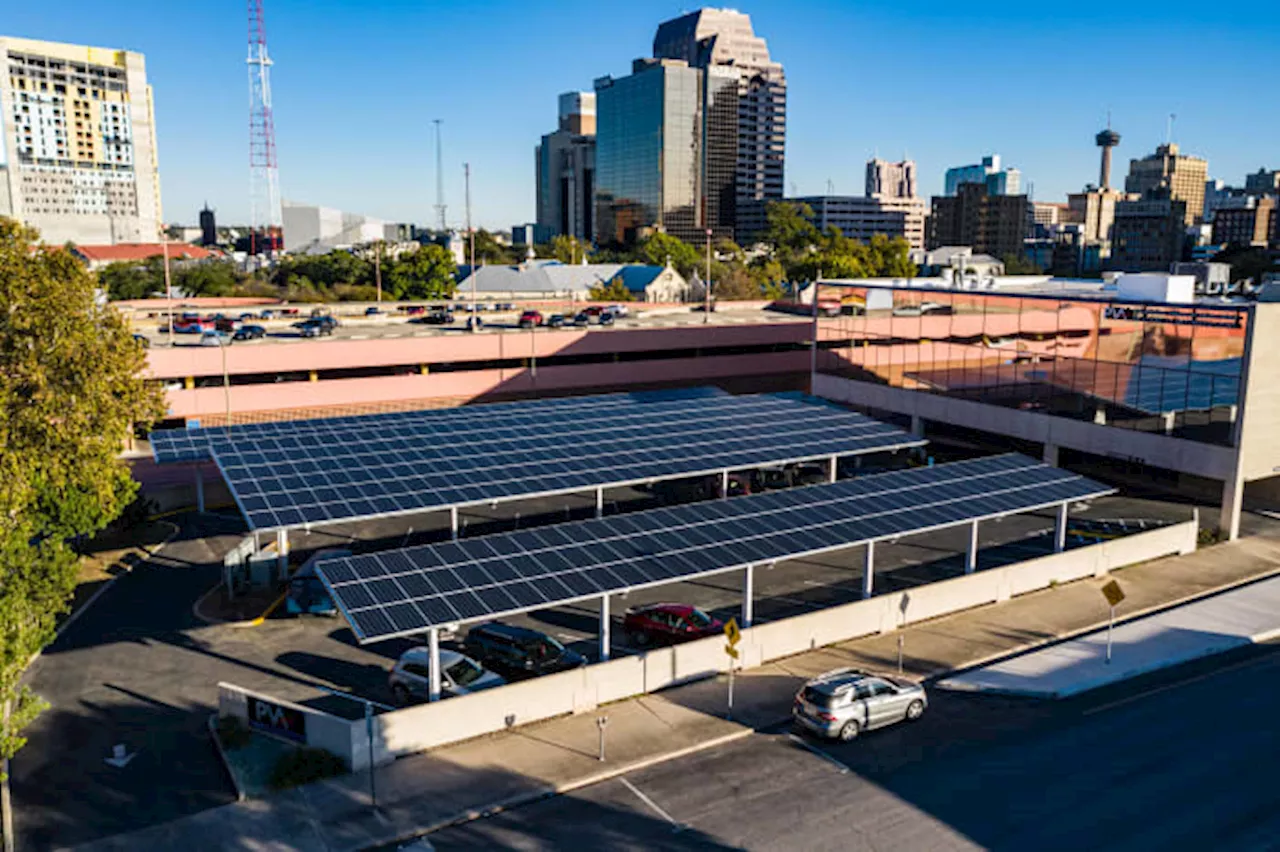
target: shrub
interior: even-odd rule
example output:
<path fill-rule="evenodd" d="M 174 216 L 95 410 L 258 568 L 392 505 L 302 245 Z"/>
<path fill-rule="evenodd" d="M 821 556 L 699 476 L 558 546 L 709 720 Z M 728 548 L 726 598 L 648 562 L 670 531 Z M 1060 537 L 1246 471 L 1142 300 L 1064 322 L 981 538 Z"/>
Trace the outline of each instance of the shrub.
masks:
<path fill-rule="evenodd" d="M 1200 546 L 1206 546 L 1218 543 L 1224 539 L 1221 529 L 1215 528 L 1202 529 L 1197 532 L 1197 544 Z"/>
<path fill-rule="evenodd" d="M 338 756 L 324 749 L 314 748 L 299 748 L 283 754 L 273 768 L 269 780 L 272 789 L 283 790 L 344 774 L 348 771 L 345 762 Z"/>
<path fill-rule="evenodd" d="M 242 718 L 238 716 L 220 716 L 216 724 L 216 732 L 220 742 L 226 750 L 231 751 L 242 748 L 249 744 L 252 734 Z"/>

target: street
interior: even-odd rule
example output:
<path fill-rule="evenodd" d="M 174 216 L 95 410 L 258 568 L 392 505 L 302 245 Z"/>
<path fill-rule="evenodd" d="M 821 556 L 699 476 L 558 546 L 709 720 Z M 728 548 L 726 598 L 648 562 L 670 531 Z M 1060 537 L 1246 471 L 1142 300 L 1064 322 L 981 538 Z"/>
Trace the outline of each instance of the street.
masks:
<path fill-rule="evenodd" d="M 1261 849 L 1280 849 L 1280 791 L 1270 774 L 1280 752 L 1273 711 L 1280 694 L 1280 646 L 1272 644 L 1139 679 L 1068 702 L 1050 703 L 936 692 L 923 720 L 871 733 L 851 744 L 826 744 L 796 738 L 784 729 L 757 734 L 737 743 L 636 772 L 576 792 L 430 835 L 436 849 L 600 847 L 616 848 L 887 849 Z"/>

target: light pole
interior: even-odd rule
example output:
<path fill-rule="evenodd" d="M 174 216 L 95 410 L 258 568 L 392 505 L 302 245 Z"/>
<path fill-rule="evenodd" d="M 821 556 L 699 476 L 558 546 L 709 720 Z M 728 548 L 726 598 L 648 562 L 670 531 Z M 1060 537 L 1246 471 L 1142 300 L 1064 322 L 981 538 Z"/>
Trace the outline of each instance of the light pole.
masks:
<path fill-rule="evenodd" d="M 376 300 L 380 304 L 382 301 L 382 287 L 380 271 L 380 259 L 383 244 L 380 240 L 376 245 L 375 256 L 375 284 L 377 292 Z"/>
<path fill-rule="evenodd" d="M 712 228 L 707 228 L 705 232 L 706 238 L 706 279 L 704 287 L 704 324 L 709 322 L 709 314 L 711 310 L 711 248 Z"/>
<path fill-rule="evenodd" d="M 173 305 L 172 288 L 168 248 L 168 241 L 167 234 L 161 234 L 164 267 L 164 271 L 166 290 L 166 300 L 168 304 L 169 313 L 168 332 L 168 341 L 171 348 L 174 344 L 173 313 Z"/>
<path fill-rule="evenodd" d="M 219 337 L 219 346 L 221 353 L 222 368 L 224 381 L 225 425 L 228 429 L 231 425 L 231 400 L 229 390 L 229 376 L 226 357 L 226 353 L 227 349 L 230 345 L 230 339 L 224 341 Z"/>
<path fill-rule="evenodd" d="M 469 162 L 464 164 L 466 223 L 469 239 L 469 262 L 471 282 L 471 315 L 468 319 L 467 327 L 470 332 L 478 331 L 477 276 L 477 270 L 475 264 L 475 237 L 471 217 L 470 172 Z"/>

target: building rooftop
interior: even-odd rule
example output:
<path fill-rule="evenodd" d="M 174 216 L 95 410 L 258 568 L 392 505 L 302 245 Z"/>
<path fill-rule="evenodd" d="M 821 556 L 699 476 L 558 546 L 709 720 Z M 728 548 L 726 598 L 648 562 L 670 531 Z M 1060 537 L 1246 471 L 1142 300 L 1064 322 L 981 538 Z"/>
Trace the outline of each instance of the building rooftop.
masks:
<path fill-rule="evenodd" d="M 125 261 L 143 261 L 165 254 L 165 246 L 161 243 L 120 243 L 112 245 L 75 245 L 72 251 L 86 261 L 93 263 L 107 263 Z M 202 260 L 217 256 L 214 252 L 199 246 L 182 243 L 168 243 L 168 256 L 174 260 Z"/>

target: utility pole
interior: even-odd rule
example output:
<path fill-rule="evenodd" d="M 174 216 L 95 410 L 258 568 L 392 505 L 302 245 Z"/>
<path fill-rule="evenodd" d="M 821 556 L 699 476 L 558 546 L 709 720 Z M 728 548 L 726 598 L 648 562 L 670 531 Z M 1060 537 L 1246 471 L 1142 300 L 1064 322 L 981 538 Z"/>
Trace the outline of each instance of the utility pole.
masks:
<path fill-rule="evenodd" d="M 442 160 L 442 148 L 441 119 L 434 119 L 436 143 L 436 203 L 435 207 L 438 219 L 438 229 L 442 232 L 447 231 L 446 208 L 444 197 L 444 190 Z"/>
<path fill-rule="evenodd" d="M 477 272 L 475 261 L 475 238 L 471 215 L 470 170 L 469 163 L 464 163 L 466 225 L 469 241 L 469 264 L 471 280 L 471 315 L 468 320 L 468 330 L 472 332 L 478 331 Z"/>
<path fill-rule="evenodd" d="M 171 281 L 170 266 L 168 250 L 168 239 L 167 234 L 162 233 L 162 245 L 164 264 L 164 271 L 166 290 L 166 299 L 168 303 L 169 316 L 168 329 L 168 341 L 171 348 L 174 344 L 174 332 L 173 325 L 174 319 L 172 285 Z"/>
<path fill-rule="evenodd" d="M 382 285 L 380 271 L 380 260 L 383 244 L 381 240 L 376 244 L 375 257 L 375 284 L 377 292 L 376 300 L 380 304 L 382 301 Z"/>
<path fill-rule="evenodd" d="M 706 239 L 706 279 L 704 287 L 704 316 L 703 320 L 704 324 L 709 323 L 709 314 L 711 311 L 711 249 L 712 229 L 708 227 L 705 231 Z"/>

